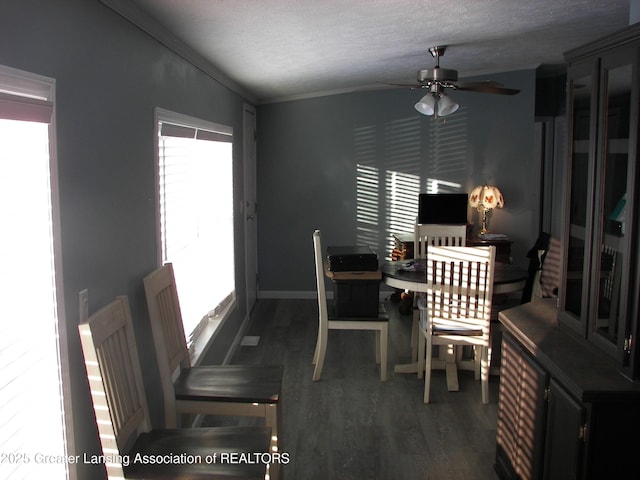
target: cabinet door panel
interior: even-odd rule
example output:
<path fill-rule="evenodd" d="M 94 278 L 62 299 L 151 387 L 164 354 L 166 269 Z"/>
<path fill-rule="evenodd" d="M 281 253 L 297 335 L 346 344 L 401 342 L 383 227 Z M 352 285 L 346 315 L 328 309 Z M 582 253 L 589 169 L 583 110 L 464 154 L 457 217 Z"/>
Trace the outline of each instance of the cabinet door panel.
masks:
<path fill-rule="evenodd" d="M 518 450 L 517 432 L 519 405 L 520 364 L 521 350 L 509 336 L 505 334 L 502 341 L 501 354 L 501 366 L 499 392 L 499 403 L 497 423 L 497 438 L 496 467 L 501 479 L 516 479 L 517 454 Z"/>
<path fill-rule="evenodd" d="M 496 464 L 502 478 L 535 480 L 541 478 L 542 471 L 545 407 L 544 393 L 548 380 L 548 375 L 508 334 L 503 339 L 501 365 L 500 392 L 497 429 L 497 443 Z"/>
<path fill-rule="evenodd" d="M 521 357 L 521 384 L 518 434 L 519 442 L 517 471 L 520 479 L 541 479 L 543 458 L 544 427 L 546 414 L 545 391 L 548 381 L 548 374 L 527 354 L 523 353 Z"/>
<path fill-rule="evenodd" d="M 566 241 L 565 245 L 566 271 L 561 298 L 570 326 L 582 333 L 586 333 L 586 326 L 584 320 L 588 304 L 588 284 L 590 260 L 588 253 L 590 248 L 591 214 L 593 199 L 592 192 L 595 170 L 597 91 L 597 61 L 591 59 L 571 66 L 568 72 L 569 91 L 571 119 L 569 171 L 568 207 L 566 213 Z"/>
<path fill-rule="evenodd" d="M 626 298 L 627 279 L 629 275 L 630 221 L 633 202 L 633 186 L 628 183 L 634 172 L 635 162 L 629 160 L 633 150 L 630 133 L 631 124 L 633 75 L 633 49 L 622 49 L 614 54 L 609 55 L 602 59 L 601 75 L 602 105 L 600 115 L 602 127 L 598 141 L 599 146 L 597 155 L 599 167 L 596 177 L 596 202 L 594 214 L 593 282 L 592 293 L 594 304 L 592 316 L 594 322 L 590 329 L 596 342 L 607 341 L 606 345 L 615 356 L 615 350 L 622 351 L 624 324 L 626 317 L 626 306 L 622 299 Z"/>
<path fill-rule="evenodd" d="M 544 480 L 565 480 L 578 479 L 580 474 L 579 468 L 583 443 L 581 436 L 581 430 L 584 420 L 584 408 L 565 391 L 555 380 L 551 379 L 548 402 L 545 455 L 544 461 L 545 469 Z"/>

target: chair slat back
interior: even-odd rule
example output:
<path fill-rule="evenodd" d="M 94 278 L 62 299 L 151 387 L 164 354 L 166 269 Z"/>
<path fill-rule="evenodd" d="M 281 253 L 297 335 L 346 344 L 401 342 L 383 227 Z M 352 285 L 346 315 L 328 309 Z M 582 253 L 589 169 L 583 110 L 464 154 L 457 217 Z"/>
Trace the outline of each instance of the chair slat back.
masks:
<path fill-rule="evenodd" d="M 428 246 L 465 246 L 467 225 L 420 224 L 416 224 L 414 232 L 415 233 L 414 244 L 414 258 L 426 258 L 427 254 Z"/>
<path fill-rule="evenodd" d="M 144 286 L 156 350 L 160 349 L 168 364 L 171 376 L 179 367 L 186 368 L 190 367 L 190 362 L 178 296 L 173 267 L 172 263 L 167 263 L 144 278 Z"/>
<path fill-rule="evenodd" d="M 172 263 L 167 263 L 145 277 L 143 281 L 147 303 L 163 395 L 165 418 L 165 428 L 172 428 L 177 426 L 178 420 L 174 384 L 174 380 L 182 370 L 190 367 L 190 359 L 185 336 L 173 267 Z"/>
<path fill-rule="evenodd" d="M 448 330 L 481 330 L 483 335 L 488 337 L 491 311 L 491 302 L 493 286 L 495 247 L 440 247 L 430 246 L 427 253 L 426 267 L 427 285 L 426 302 L 432 328 Z"/>
<path fill-rule="evenodd" d="M 85 362 L 103 453 L 107 457 L 113 457 L 115 453 L 122 453 L 129 440 L 150 429 L 149 417 L 127 296 L 118 298 L 88 318 L 86 322 L 78 325 Z M 119 476 L 123 478 L 121 465 L 116 462 L 106 465 L 110 479 Z"/>
<path fill-rule="evenodd" d="M 313 240 L 315 259 L 315 263 L 316 281 L 318 297 L 319 317 L 321 326 L 325 326 L 328 325 L 328 310 L 326 298 L 326 291 L 324 275 L 324 261 L 322 253 L 321 238 L 320 230 L 315 230 L 313 233 Z"/>

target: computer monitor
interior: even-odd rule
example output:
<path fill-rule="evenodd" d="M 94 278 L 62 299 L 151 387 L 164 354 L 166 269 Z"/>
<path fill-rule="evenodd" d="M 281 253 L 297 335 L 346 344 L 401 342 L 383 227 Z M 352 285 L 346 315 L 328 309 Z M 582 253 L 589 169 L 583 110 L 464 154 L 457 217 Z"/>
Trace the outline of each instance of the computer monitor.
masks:
<path fill-rule="evenodd" d="M 436 194 L 419 194 L 418 224 L 467 224 L 468 202 L 468 195 L 464 193 L 440 193 Z"/>

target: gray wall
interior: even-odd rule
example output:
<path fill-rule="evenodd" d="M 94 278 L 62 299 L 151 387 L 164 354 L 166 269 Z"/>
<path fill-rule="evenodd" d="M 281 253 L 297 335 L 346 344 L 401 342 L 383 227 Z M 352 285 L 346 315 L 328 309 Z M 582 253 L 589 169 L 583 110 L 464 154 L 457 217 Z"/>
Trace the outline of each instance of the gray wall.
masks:
<path fill-rule="evenodd" d="M 75 437 L 78 453 L 100 453 L 77 331 L 78 317 L 77 292 L 88 287 L 91 313 L 118 295 L 127 294 L 130 299 L 141 359 L 152 418 L 157 426 L 162 422 L 158 377 L 142 286 L 142 278 L 156 267 L 153 111 L 156 106 L 234 127 L 234 164 L 236 205 L 240 204 L 243 193 L 242 144 L 242 99 L 162 46 L 97 0 L 1 0 L 0 5 L 0 63 L 56 79 L 56 117 L 60 190 L 64 287 L 67 332 L 70 342 L 71 378 Z M 242 218 L 237 214 L 236 227 L 237 283 L 240 295 L 240 305 L 219 336 L 219 351 L 225 353 L 235 336 L 244 317 L 244 244 Z M 80 466 L 79 478 L 93 480 L 103 477 L 102 467 Z M 5 318 L 1 321 L 21 321 Z"/>
<path fill-rule="evenodd" d="M 459 188 L 448 191 L 468 192 L 477 184 L 488 182 L 500 186 L 505 198 L 505 209 L 495 211 L 490 220 L 490 230 L 508 234 L 515 242 L 512 250 L 514 262 L 527 266 L 526 253 L 538 235 L 539 161 L 534 158 L 534 117 L 535 69 L 488 76 L 506 86 L 522 90 L 516 97 L 452 91 L 451 95 L 462 107 L 449 117 L 436 119 L 418 114 L 412 107 L 424 92 L 408 89 L 397 89 L 360 92 L 260 106 L 258 112 L 259 287 L 262 296 L 282 296 L 282 292 L 302 296 L 315 290 L 313 267 L 311 234 L 314 228 L 322 229 L 324 245 L 368 244 L 376 249 L 381 257 L 388 255 L 387 239 L 395 230 L 386 196 L 391 193 L 385 180 L 389 172 L 398 172 L 419 179 L 420 191 L 425 192 L 427 178 L 436 178 L 459 184 Z M 362 223 L 357 216 L 359 200 L 357 192 L 363 189 L 356 165 L 364 165 L 377 173 L 376 221 L 372 224 Z M 478 223 L 477 212 L 469 210 L 469 220 Z"/>

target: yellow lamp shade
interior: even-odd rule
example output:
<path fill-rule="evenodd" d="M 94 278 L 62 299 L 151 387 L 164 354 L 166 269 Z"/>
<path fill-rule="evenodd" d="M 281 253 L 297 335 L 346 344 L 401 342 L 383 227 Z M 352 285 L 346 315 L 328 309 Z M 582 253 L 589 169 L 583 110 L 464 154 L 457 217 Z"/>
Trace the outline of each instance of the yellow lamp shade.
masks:
<path fill-rule="evenodd" d="M 487 213 L 493 209 L 498 208 L 502 208 L 504 205 L 503 195 L 497 187 L 485 184 L 483 185 L 476 186 L 469 195 L 469 204 L 472 208 L 476 208 L 481 215 L 482 225 L 481 229 L 479 233 L 482 235 L 488 232 L 487 225 Z"/>
<path fill-rule="evenodd" d="M 504 201 L 503 196 L 499 189 L 495 186 L 487 185 L 479 185 L 473 189 L 469 196 L 469 204 L 470 206 L 479 210 L 491 210 L 495 208 L 502 208 L 504 205 Z"/>

